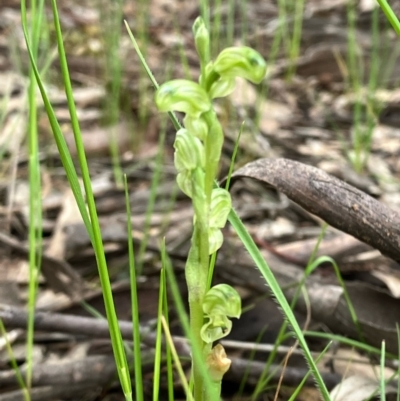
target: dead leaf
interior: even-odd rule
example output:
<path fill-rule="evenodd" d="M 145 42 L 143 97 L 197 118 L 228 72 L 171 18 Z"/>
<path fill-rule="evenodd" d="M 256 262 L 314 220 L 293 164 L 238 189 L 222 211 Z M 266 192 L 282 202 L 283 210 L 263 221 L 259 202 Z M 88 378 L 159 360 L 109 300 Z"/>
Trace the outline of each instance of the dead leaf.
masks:
<path fill-rule="evenodd" d="M 352 235 L 379 250 L 385 255 L 396 261 L 400 261 L 400 216 L 383 204 L 356 188 L 326 173 L 319 169 L 296 161 L 285 159 L 259 159 L 244 166 L 232 175 L 232 180 L 242 177 L 248 177 L 264 182 L 282 192 L 305 209 L 323 219 L 332 226 Z"/>
<path fill-rule="evenodd" d="M 351 376 L 338 385 L 331 391 L 330 395 L 332 400 L 337 401 L 363 401 L 369 399 L 374 393 L 378 394 L 379 383 L 375 380 L 366 377 L 358 376 Z M 396 393 L 396 389 L 388 384 L 386 387 L 386 394 L 391 393 Z"/>

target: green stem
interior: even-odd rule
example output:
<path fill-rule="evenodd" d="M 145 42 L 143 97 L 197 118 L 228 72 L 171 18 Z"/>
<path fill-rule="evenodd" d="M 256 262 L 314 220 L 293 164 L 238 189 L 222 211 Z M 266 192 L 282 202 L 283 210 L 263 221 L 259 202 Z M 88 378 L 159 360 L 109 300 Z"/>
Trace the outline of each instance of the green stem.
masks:
<path fill-rule="evenodd" d="M 200 335 L 203 324 L 203 313 L 202 304 L 206 289 L 207 277 L 207 271 L 201 265 L 201 258 L 200 254 L 201 244 L 201 235 L 198 224 L 195 224 L 194 233 L 192 237 L 192 243 L 185 269 L 185 274 L 188 288 L 189 298 L 190 320 L 190 328 L 193 341 L 192 348 L 196 348 L 201 352 L 196 354 L 202 355 L 202 360 L 198 360 L 193 357 L 192 364 L 192 371 L 194 382 L 194 397 L 196 401 L 202 401 L 204 398 L 204 378 L 202 372 L 201 365 L 205 361 L 203 352 L 206 346 Z M 194 351 L 192 354 L 195 355 Z"/>

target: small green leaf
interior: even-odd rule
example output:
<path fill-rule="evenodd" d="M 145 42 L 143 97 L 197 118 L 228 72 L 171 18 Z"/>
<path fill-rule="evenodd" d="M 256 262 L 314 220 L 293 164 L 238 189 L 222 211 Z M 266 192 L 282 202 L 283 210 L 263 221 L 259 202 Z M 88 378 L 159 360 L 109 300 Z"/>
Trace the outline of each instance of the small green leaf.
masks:
<path fill-rule="evenodd" d="M 198 167 L 204 167 L 205 162 L 204 147 L 200 140 L 194 136 L 185 129 L 181 129 L 176 133 L 176 138 L 174 144 L 175 151 L 174 158 L 174 163 L 176 168 L 179 172 L 183 170 L 192 170 Z"/>
<path fill-rule="evenodd" d="M 226 49 L 225 49 L 220 53 L 215 62 L 213 68 L 223 79 L 227 78 L 242 77 L 254 83 L 260 83 L 264 77 L 266 72 L 266 64 L 264 59 L 258 52 L 251 48 L 247 47 L 231 47 Z"/>
<path fill-rule="evenodd" d="M 169 81 L 160 86 L 156 93 L 156 98 L 155 98 L 158 109 L 165 112 L 170 111 L 179 111 L 190 115 L 195 118 L 200 116 L 200 114 L 210 109 L 212 105 L 210 100 L 205 90 L 198 84 L 188 80 L 180 79 Z"/>

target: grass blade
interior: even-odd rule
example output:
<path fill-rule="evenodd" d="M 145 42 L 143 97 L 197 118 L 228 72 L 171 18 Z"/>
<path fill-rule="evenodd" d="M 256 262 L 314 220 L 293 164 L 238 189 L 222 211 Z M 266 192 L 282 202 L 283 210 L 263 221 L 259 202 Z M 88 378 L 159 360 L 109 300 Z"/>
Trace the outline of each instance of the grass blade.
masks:
<path fill-rule="evenodd" d="M 325 401 L 329 401 L 330 399 L 329 394 L 321 375 L 311 354 L 300 327 L 280 287 L 267 263 L 236 213 L 233 208 L 229 216 L 229 220 L 247 250 L 263 276 L 284 313 L 290 324 L 302 349 L 303 349 L 305 358 L 309 365 L 319 388 L 322 396 Z"/>
<path fill-rule="evenodd" d="M 129 264 L 130 277 L 131 295 L 132 322 L 133 326 L 133 342 L 134 364 L 135 390 L 137 401 L 144 401 L 144 394 L 142 372 L 142 367 L 141 363 L 142 359 L 141 352 L 141 348 L 139 310 L 135 263 L 134 254 L 132 232 L 131 213 L 127 179 L 126 175 L 124 175 L 124 182 L 125 196 L 127 220 L 128 246 Z"/>

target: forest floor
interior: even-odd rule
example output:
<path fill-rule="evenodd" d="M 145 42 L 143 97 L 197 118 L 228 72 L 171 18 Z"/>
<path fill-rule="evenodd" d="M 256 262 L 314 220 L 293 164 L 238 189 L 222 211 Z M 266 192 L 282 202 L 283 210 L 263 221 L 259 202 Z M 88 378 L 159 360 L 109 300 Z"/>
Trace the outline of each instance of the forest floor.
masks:
<path fill-rule="evenodd" d="M 384 339 L 387 353 L 385 377 L 392 380 L 398 368 L 394 357 L 398 352 L 397 325 L 400 321 L 400 216 L 400 91 L 400 41 L 372 0 L 358 1 L 352 10 L 345 0 L 305 0 L 304 10 L 283 9 L 273 0 L 211 1 L 212 56 L 226 46 L 246 45 L 256 48 L 268 62 L 267 76 L 259 87 L 240 80 L 233 94 L 216 105 L 226 135 L 219 178 L 226 177 L 238 133 L 242 130 L 234 169 L 238 178 L 231 190 L 234 206 L 291 302 L 295 296 L 292 284 L 301 281 L 306 267 L 322 255 L 335 259 L 358 318 L 362 336 L 353 322 L 340 284 L 330 261 L 324 258 L 305 283 L 306 294 L 299 299 L 294 310 L 316 357 L 333 338 L 334 342 L 318 364 L 329 391 L 342 382 L 339 400 L 364 400 L 378 388 L 379 352 Z M 116 307 L 126 341 L 132 339 L 125 196 L 118 182 L 120 171 L 127 175 L 132 213 L 133 237 L 139 274 L 138 287 L 141 328 L 151 333 L 157 315 L 161 241 L 163 237 L 185 298 L 184 268 L 194 220 L 190 201 L 177 189 L 173 156 L 174 128 L 154 105 L 154 89 L 140 64 L 122 20 L 131 27 L 159 84 L 171 78 L 199 78 L 199 65 L 192 34 L 192 23 L 201 12 L 197 1 L 157 0 L 124 3 L 121 20 L 113 21 L 114 3 L 90 0 L 59 0 L 58 5 L 76 104 L 90 169 Z M 39 115 L 38 121 L 43 210 L 43 259 L 38 291 L 31 400 L 85 399 L 121 400 L 106 324 L 93 317 L 93 310 L 105 315 L 95 257 L 59 157 L 49 123 L 38 93 Z M 25 370 L 25 309 L 29 280 L 28 257 L 29 186 L 27 129 L 28 115 L 26 102 L 28 59 L 21 28 L 20 1 L 2 0 L 0 4 L 0 318 L 4 322 L 18 367 Z M 284 320 L 263 279 L 230 225 L 224 229 L 224 244 L 216 260 L 215 281 L 233 284 L 241 294 L 246 311 L 223 343 L 233 364 L 223 383 L 224 399 L 247 399 L 257 384 Z M 268 372 L 271 380 L 258 398 L 287 400 L 309 370 L 290 335 L 279 346 Z M 41 38 L 40 67 L 49 66 L 44 76 L 48 93 L 74 160 L 76 153 L 66 100 L 61 82 L 50 6 L 45 12 L 49 22 Z M 0 331 L 0 401 L 25 400 L 18 382 Z M 320 399 L 310 376 L 297 399 L 310 401 Z M 151 398 L 153 359 L 143 359 L 145 388 Z M 172 306 L 170 328 L 178 340 L 181 331 Z M 344 341 L 351 338 L 370 346 L 368 353 Z M 109 37 L 119 31 L 118 49 L 112 51 Z M 243 165 L 264 158 L 257 172 Z M 397 393 L 397 385 L 387 384 L 388 399 Z M 142 346 L 150 356 L 153 344 L 147 338 Z M 111 69 L 114 57 L 120 61 L 120 74 Z M 237 395 L 243 378 L 247 381 L 241 398 Z M 175 399 L 185 399 L 177 382 Z M 118 157 L 111 157 L 111 141 L 116 145 Z M 117 101 L 111 92 L 120 79 Z M 301 32 L 297 37 L 292 30 L 301 21 Z"/>

